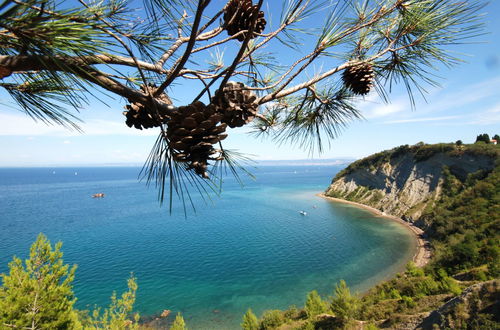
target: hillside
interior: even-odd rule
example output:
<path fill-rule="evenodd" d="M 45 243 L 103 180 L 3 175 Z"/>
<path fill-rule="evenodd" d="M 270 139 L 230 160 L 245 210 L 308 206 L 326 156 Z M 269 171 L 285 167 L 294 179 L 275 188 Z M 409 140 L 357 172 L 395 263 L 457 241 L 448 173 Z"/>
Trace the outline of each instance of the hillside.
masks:
<path fill-rule="evenodd" d="M 342 171 L 338 173 L 325 193 L 328 196 L 361 203 L 378 209 L 386 213 L 411 221 L 415 221 L 441 197 L 446 175 L 450 174 L 464 182 L 470 174 L 480 172 L 486 174 L 492 171 L 499 152 L 497 147 L 481 144 L 456 146 L 455 144 L 441 144 L 431 145 L 419 144 L 414 146 L 405 145 L 386 151 L 381 152 L 355 162 Z"/>
<path fill-rule="evenodd" d="M 260 320 L 258 329 L 475 329 L 500 329 L 500 146 L 482 143 L 470 145 L 447 144 L 404 146 L 381 152 L 355 162 L 336 175 L 325 194 L 331 197 L 339 198 L 375 207 L 389 215 L 400 217 L 421 227 L 431 244 L 433 258 L 423 269 L 410 262 L 404 271 L 391 280 L 381 283 L 362 296 L 351 295 L 344 281 L 336 285 L 333 297 L 321 298 L 315 290 L 308 295 L 303 309 L 291 308 L 286 311 L 267 311 Z"/>

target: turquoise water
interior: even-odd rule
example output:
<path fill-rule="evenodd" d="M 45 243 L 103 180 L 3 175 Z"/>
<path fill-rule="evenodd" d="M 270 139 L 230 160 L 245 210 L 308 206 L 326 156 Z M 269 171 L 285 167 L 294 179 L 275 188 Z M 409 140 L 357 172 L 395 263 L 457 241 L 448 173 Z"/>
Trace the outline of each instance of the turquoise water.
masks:
<path fill-rule="evenodd" d="M 136 308 L 142 315 L 154 315 L 166 309 L 182 313 L 190 329 L 237 329 L 244 313 L 249 306 L 259 315 L 266 309 L 282 309 L 292 305 L 303 306 L 306 293 L 316 288 L 323 296 L 332 295 L 334 284 L 343 278 L 354 291 L 361 291 L 400 270 L 414 252 L 414 240 L 410 233 L 399 224 L 377 217 L 356 207 L 327 201 L 314 195 L 326 188 L 339 167 L 264 167 L 254 170 L 257 181 L 247 180 L 243 189 L 231 178 L 226 178 L 222 195 L 206 205 L 195 196 L 197 210 L 185 217 L 179 202 L 170 216 L 167 207 L 160 207 L 156 199 L 156 191 L 137 181 L 138 168 L 52 168 L 0 169 L 0 272 L 8 271 L 7 264 L 14 254 L 24 258 L 39 232 L 45 233 L 53 243 L 62 240 L 65 262 L 78 265 L 74 289 L 78 298 L 77 307 L 83 309 L 96 305 L 106 306 L 113 290 L 120 292 L 126 289 L 126 280 L 132 271 L 137 278 L 139 286 Z M 107 193 L 104 199 L 91 199 L 91 195 L 98 192 Z M 308 216 L 301 216 L 299 210 L 305 210 Z"/>

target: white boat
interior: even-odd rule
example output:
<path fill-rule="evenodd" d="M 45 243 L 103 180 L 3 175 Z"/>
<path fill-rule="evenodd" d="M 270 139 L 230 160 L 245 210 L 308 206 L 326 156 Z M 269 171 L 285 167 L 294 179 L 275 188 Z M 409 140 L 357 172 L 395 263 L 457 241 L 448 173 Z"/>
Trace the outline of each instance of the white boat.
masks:
<path fill-rule="evenodd" d="M 299 211 L 300 214 L 304 216 L 308 215 L 307 214 L 307 212 L 306 212 L 302 210 L 303 211 Z"/>

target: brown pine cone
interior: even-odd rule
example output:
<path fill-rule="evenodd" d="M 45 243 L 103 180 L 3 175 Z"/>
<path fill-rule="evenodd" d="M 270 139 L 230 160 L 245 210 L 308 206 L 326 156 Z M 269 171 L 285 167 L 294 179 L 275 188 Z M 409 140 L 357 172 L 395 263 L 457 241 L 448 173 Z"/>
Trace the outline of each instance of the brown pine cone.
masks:
<path fill-rule="evenodd" d="M 349 67 L 345 69 L 342 76 L 344 84 L 347 88 L 351 89 L 352 92 L 359 95 L 364 95 L 368 94 L 373 86 L 374 74 L 373 67 L 371 63 L 361 63 Z"/>
<path fill-rule="evenodd" d="M 230 81 L 224 87 L 222 91 L 217 91 L 212 99 L 212 103 L 216 108 L 217 111 L 223 116 L 221 122 L 226 123 L 230 128 L 240 127 L 252 121 L 257 113 L 258 105 L 256 102 L 257 98 L 256 94 L 251 90 L 245 89 L 247 87 L 243 83 Z"/>
<path fill-rule="evenodd" d="M 212 146 L 226 138 L 228 134 L 224 134 L 227 124 L 219 124 L 222 116 L 215 111 L 215 107 L 212 104 L 207 106 L 198 101 L 187 106 L 179 107 L 176 112 L 172 115 L 167 128 L 167 136 L 173 159 L 178 162 L 183 162 L 188 163 L 188 169 L 193 169 L 195 173 L 204 178 L 208 178 L 208 162 L 217 151 Z"/>
<path fill-rule="evenodd" d="M 157 109 L 151 104 L 143 104 L 138 102 L 134 102 L 125 106 L 126 111 L 122 112 L 126 117 L 126 122 L 127 126 L 132 127 L 132 126 L 138 129 L 146 129 L 159 126 L 163 124 L 168 120 L 168 116 L 165 114 L 159 113 Z M 164 92 L 157 98 L 161 101 L 167 104 L 171 105 L 172 103 L 168 96 Z M 149 84 L 148 86 L 150 94 L 154 94 L 157 89 L 155 85 Z M 146 88 L 143 84 L 140 89 L 146 94 L 147 94 Z"/>
<path fill-rule="evenodd" d="M 257 11 L 257 5 L 253 5 L 251 0 L 230 0 L 227 4 L 224 11 L 224 21 L 227 32 L 230 36 L 234 35 L 241 31 L 250 30 L 253 20 L 255 20 L 255 27 L 251 39 L 255 38 L 258 34 L 262 33 L 267 23 L 264 17 L 264 11 Z M 247 33 L 242 33 L 236 38 L 240 41 L 244 41 Z M 256 20 L 255 15 L 257 15 Z"/>

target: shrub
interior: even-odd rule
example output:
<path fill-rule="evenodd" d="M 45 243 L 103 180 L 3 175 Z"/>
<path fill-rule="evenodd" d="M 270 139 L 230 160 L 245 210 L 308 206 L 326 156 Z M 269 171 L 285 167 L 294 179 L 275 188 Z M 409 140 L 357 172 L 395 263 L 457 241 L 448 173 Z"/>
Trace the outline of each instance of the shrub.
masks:
<path fill-rule="evenodd" d="M 345 280 L 341 280 L 339 284 L 337 284 L 335 290 L 335 294 L 332 300 L 331 308 L 335 315 L 339 320 L 343 324 L 347 324 L 350 320 L 354 318 L 356 314 L 359 307 L 359 300 L 351 295 L 350 291 L 346 284 Z"/>
<path fill-rule="evenodd" d="M 249 308 L 243 317 L 243 321 L 241 324 L 242 329 L 247 330 L 257 330 L 259 329 L 259 325 L 258 320 L 254 313 Z"/>
<path fill-rule="evenodd" d="M 308 318 L 311 318 L 322 313 L 326 312 L 328 308 L 326 303 L 322 300 L 320 296 L 316 290 L 312 290 L 307 296 L 305 307 L 305 311 L 307 315 Z"/>
<path fill-rule="evenodd" d="M 285 323 L 285 319 L 283 313 L 279 310 L 267 310 L 269 311 L 265 311 L 260 322 L 260 329 L 265 330 L 270 329 L 274 329 Z"/>

